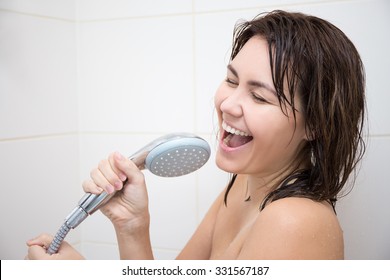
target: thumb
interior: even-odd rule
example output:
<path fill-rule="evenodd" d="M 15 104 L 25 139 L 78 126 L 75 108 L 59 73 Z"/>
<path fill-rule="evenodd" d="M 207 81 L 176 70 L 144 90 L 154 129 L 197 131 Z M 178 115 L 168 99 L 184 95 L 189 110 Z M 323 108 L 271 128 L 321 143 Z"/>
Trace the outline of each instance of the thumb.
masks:
<path fill-rule="evenodd" d="M 52 242 L 53 238 L 51 235 L 47 234 L 42 234 L 38 236 L 27 241 L 26 244 L 29 246 L 37 245 L 43 247 L 47 248 L 49 247 L 51 242 Z"/>

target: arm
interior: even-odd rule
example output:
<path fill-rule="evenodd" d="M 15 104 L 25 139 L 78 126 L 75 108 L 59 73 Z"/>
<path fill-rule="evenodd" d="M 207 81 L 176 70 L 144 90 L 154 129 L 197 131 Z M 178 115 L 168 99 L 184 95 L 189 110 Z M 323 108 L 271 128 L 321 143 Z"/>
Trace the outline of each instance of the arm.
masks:
<path fill-rule="evenodd" d="M 149 228 L 148 223 L 146 227 L 140 227 L 135 230 L 133 229 L 129 231 L 125 229 L 119 227 L 115 227 L 119 250 L 120 255 L 120 259 L 126 259 L 149 260 L 154 259 L 151 245 L 149 232 Z"/>
<path fill-rule="evenodd" d="M 342 232 L 337 219 L 331 207 L 324 202 L 317 202 L 304 198 L 284 198 L 271 203 L 260 213 L 243 245 L 242 249 L 238 257 L 240 259 L 343 259 L 343 239 Z"/>
<path fill-rule="evenodd" d="M 107 186 L 113 186 L 118 190 L 122 188 L 122 181 L 126 181 L 122 190 L 117 192 L 100 210 L 110 219 L 114 226 L 116 232 L 121 259 L 153 259 L 153 255 L 150 241 L 149 228 L 150 221 L 148 203 L 148 196 L 144 176 L 143 174 L 132 161 L 124 157 L 118 153 L 113 153 L 107 160 L 100 163 L 98 168 L 92 172 L 93 183 L 87 182 L 84 186 L 84 191 L 97 191 L 99 187 L 103 189 Z"/>

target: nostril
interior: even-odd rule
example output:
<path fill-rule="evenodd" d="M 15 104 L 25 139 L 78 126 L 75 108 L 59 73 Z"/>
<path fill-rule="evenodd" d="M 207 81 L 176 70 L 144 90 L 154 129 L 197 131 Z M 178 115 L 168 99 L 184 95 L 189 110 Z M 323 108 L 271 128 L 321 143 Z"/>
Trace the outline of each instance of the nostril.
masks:
<path fill-rule="evenodd" d="M 228 114 L 236 118 L 242 116 L 243 112 L 241 103 L 237 96 L 230 96 L 222 101 L 220 105 L 220 109 L 223 113 Z"/>

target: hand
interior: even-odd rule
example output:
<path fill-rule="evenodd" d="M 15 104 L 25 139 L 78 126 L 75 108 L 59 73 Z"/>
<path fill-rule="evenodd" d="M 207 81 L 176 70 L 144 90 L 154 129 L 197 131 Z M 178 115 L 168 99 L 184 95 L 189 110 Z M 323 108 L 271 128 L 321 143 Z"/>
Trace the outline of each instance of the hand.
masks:
<path fill-rule="evenodd" d="M 73 248 L 68 242 L 64 241 L 62 242 L 60 247 L 57 253 L 50 255 L 46 251 L 50 244 L 53 239 L 53 237 L 47 234 L 42 234 L 37 237 L 26 242 L 29 247 L 27 257 L 26 255 L 25 260 L 80 260 L 85 258 Z"/>
<path fill-rule="evenodd" d="M 102 160 L 97 167 L 91 171 L 91 179 L 83 183 L 83 191 L 98 194 L 105 190 L 108 193 L 117 192 L 100 210 L 110 219 L 116 228 L 124 229 L 130 233 L 134 230 L 147 227 L 149 223 L 148 198 L 145 182 L 144 175 L 132 161 L 126 158 L 117 152 L 109 155 L 108 159 Z"/>

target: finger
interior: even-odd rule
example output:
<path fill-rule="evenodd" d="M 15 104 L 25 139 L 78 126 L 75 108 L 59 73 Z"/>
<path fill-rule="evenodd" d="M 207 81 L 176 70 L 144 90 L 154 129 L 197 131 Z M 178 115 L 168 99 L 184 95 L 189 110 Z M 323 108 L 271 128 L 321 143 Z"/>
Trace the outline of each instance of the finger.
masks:
<path fill-rule="evenodd" d="M 53 239 L 52 235 L 46 234 L 45 233 L 31 239 L 26 242 L 28 246 L 33 246 L 35 245 L 48 248 L 49 247 L 51 242 Z"/>
<path fill-rule="evenodd" d="M 51 258 L 49 254 L 48 255 L 46 251 L 50 244 L 53 239 L 54 238 L 50 235 L 46 234 L 42 234 L 26 242 L 29 247 L 28 250 L 28 255 L 24 258 L 28 260 L 41 259 L 49 259 Z"/>
<path fill-rule="evenodd" d="M 93 180 L 87 180 L 83 182 L 82 185 L 84 192 L 87 192 L 95 194 L 99 194 L 106 190 L 96 185 Z"/>
<path fill-rule="evenodd" d="M 127 176 L 116 166 L 115 162 L 115 158 L 117 157 L 122 158 L 126 158 L 123 155 L 118 152 L 113 152 L 109 157 L 109 162 L 111 166 L 111 167 L 117 175 L 122 182 L 126 181 L 127 180 Z"/>
<path fill-rule="evenodd" d="M 99 162 L 98 168 L 101 173 L 110 184 L 115 187 L 116 191 L 122 188 L 123 184 L 122 178 L 120 178 L 123 173 L 118 170 L 112 163 L 113 161 L 112 159 L 113 155 L 111 154 L 108 159 L 103 160 Z"/>
<path fill-rule="evenodd" d="M 90 176 L 93 182 L 96 186 L 98 188 L 100 188 L 110 194 L 111 193 L 115 191 L 115 188 L 107 179 L 102 173 L 99 168 L 96 168 L 91 171 Z M 93 185 L 90 185 L 90 187 L 93 187 Z"/>
<path fill-rule="evenodd" d="M 119 153 L 115 153 L 114 156 L 114 165 L 122 172 L 123 172 L 130 182 L 135 183 L 142 183 L 144 182 L 144 178 L 143 174 L 135 164 L 134 162 L 127 158 L 126 158 Z"/>

